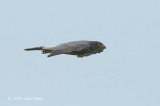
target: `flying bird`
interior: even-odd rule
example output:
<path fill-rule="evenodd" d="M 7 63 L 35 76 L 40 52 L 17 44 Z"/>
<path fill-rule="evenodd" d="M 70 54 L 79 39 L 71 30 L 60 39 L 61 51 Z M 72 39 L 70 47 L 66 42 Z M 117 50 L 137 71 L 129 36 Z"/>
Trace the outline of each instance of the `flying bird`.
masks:
<path fill-rule="evenodd" d="M 23 50 L 29 51 L 36 50 L 41 50 L 43 55 L 44 54 L 51 53 L 47 56 L 49 57 L 62 54 L 76 55 L 78 57 L 82 57 L 87 56 L 98 53 L 102 52 L 105 48 L 106 50 L 106 46 L 102 43 L 98 41 L 86 41 L 82 40 L 84 41 L 80 40 L 82 41 L 76 41 L 60 44 L 56 46 L 44 46 L 29 48 Z"/>

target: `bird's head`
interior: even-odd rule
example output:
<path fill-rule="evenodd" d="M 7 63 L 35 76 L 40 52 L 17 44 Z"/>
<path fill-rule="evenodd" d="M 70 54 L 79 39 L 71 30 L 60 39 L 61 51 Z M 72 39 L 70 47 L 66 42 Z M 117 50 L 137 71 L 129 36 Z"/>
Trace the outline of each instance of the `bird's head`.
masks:
<path fill-rule="evenodd" d="M 103 43 L 99 42 L 97 42 L 97 46 L 102 49 L 106 49 L 106 47 Z"/>
<path fill-rule="evenodd" d="M 102 43 L 98 41 L 94 41 L 90 42 L 90 48 L 93 50 L 104 51 L 102 50 L 106 49 L 106 46 Z"/>

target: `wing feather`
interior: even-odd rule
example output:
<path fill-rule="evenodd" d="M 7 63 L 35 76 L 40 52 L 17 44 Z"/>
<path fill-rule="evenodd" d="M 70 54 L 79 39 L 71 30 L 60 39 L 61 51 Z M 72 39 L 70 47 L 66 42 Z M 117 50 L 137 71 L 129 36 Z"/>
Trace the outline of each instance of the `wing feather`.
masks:
<path fill-rule="evenodd" d="M 61 54 L 64 54 L 69 53 L 75 51 L 80 51 L 84 49 L 88 49 L 90 46 L 88 42 L 84 42 L 80 41 L 82 42 L 72 42 L 64 44 L 62 44 L 54 48 L 53 49 L 51 54 L 47 56 L 49 57 Z"/>

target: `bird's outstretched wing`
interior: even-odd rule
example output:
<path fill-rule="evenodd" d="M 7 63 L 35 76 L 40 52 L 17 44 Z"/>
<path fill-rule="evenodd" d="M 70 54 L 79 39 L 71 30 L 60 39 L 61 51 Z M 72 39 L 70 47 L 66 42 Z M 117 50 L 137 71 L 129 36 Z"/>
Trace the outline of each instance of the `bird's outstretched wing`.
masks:
<path fill-rule="evenodd" d="M 84 49 L 88 49 L 90 46 L 88 42 L 69 42 L 71 43 L 62 44 L 54 48 L 53 47 L 52 53 L 47 56 L 49 57 L 61 54 L 65 54 L 75 51 L 82 51 Z"/>

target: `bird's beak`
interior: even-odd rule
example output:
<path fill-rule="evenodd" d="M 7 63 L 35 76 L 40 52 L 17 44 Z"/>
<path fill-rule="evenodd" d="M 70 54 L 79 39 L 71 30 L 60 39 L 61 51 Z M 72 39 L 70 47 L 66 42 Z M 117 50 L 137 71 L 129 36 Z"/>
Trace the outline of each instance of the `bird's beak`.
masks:
<path fill-rule="evenodd" d="M 104 46 L 104 49 L 106 49 L 106 46 Z"/>

